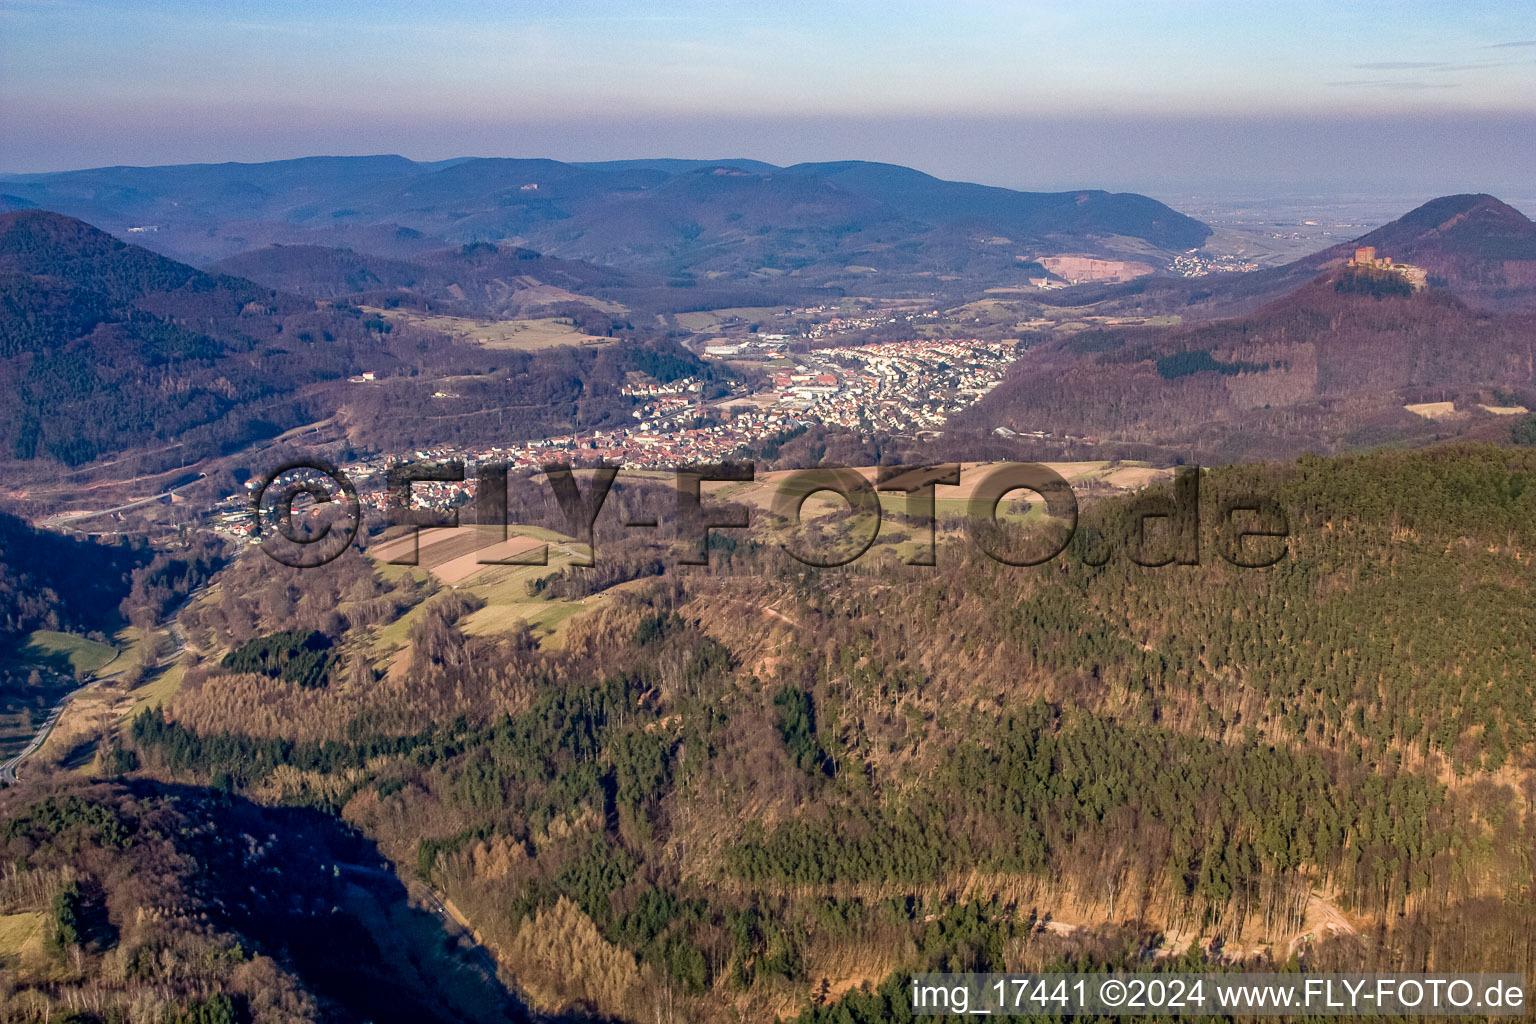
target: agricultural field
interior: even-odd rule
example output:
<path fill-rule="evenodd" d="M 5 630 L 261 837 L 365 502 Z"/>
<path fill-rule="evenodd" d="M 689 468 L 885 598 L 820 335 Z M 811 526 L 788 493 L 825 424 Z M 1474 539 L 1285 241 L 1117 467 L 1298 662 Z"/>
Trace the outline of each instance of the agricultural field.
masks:
<path fill-rule="evenodd" d="M 519 621 L 525 622 L 542 643 L 558 646 L 565 627 L 574 616 L 595 609 L 599 604 L 593 597 L 583 601 L 565 601 L 529 596 L 527 586 L 535 579 L 558 571 L 574 562 L 573 556 L 551 549 L 550 566 L 493 567 L 479 576 L 475 583 L 465 588 L 486 602 L 485 606 L 464 619 L 460 627 L 472 635 L 499 633 L 514 628 Z"/>
<path fill-rule="evenodd" d="M 27 643 L 19 653 L 24 660 L 40 662 L 61 670 L 72 670 L 81 675 L 95 675 L 118 656 L 118 649 L 110 645 L 74 634 L 39 629 L 30 635 Z"/>
<path fill-rule="evenodd" d="M 485 605 L 464 619 L 462 626 L 470 635 L 503 632 L 524 621 L 541 641 L 557 645 L 566 623 L 575 616 L 598 607 L 600 594 L 581 601 L 563 601 L 529 594 L 528 587 L 534 580 L 559 572 L 587 553 L 585 546 L 552 531 L 537 527 L 514 526 L 508 539 L 500 540 L 500 531 L 470 527 L 424 530 L 419 534 L 418 566 L 391 565 L 386 560 L 410 555 L 411 537 L 395 537 L 373 545 L 369 554 L 380 562 L 380 570 L 390 576 L 406 573 L 430 575 L 443 585 L 478 597 Z M 375 633 L 370 651 L 379 658 L 405 645 L 413 625 L 435 598 L 429 598 Z M 486 561 L 528 557 L 548 543 L 547 564 L 513 565 L 481 564 Z"/>
<path fill-rule="evenodd" d="M 554 565 L 558 548 L 572 545 L 576 542 L 551 531 L 535 527 L 515 526 L 504 540 L 500 530 L 465 526 L 456 528 L 424 529 L 415 537 L 409 534 L 383 540 L 370 546 L 368 553 L 392 573 L 412 570 L 428 572 L 444 584 L 456 586 L 481 573 L 498 567 L 491 563 L 536 558 L 541 545 L 550 544 L 549 562 Z M 414 566 L 393 564 L 411 556 L 413 545 L 416 549 Z"/>
<path fill-rule="evenodd" d="M 397 323 L 435 331 L 478 344 L 488 349 L 530 351 L 565 345 L 598 345 L 610 343 L 612 338 L 585 334 L 565 318 L 549 318 L 498 320 L 427 314 L 403 310 L 386 310 L 373 307 L 361 307 L 367 312 Z"/>

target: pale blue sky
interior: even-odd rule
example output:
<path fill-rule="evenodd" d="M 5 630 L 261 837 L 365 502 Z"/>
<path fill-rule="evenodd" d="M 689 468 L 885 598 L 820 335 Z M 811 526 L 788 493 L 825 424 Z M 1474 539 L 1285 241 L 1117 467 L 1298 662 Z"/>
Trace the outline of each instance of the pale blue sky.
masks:
<path fill-rule="evenodd" d="M 1418 153 L 1416 173 L 1461 175 L 1481 167 L 1491 178 L 1525 179 L 1536 160 L 1536 5 L 1524 0 L 1345 0 L 1257 3 L 1238 0 L 850 2 L 510 3 L 353 3 L 0 0 L 0 170 L 36 170 L 105 164 L 264 159 L 307 154 L 399 152 L 418 159 L 470 154 L 594 159 L 633 156 L 752 156 L 776 162 L 853 157 L 896 159 L 943 174 L 1016 185 L 1078 178 L 1098 168 L 1104 182 L 1130 184 L 1135 177 L 1194 180 L 1278 173 L 1313 145 L 1324 164 L 1357 156 L 1361 142 L 1396 161 Z M 1291 142 L 1260 159 L 1266 138 Z"/>

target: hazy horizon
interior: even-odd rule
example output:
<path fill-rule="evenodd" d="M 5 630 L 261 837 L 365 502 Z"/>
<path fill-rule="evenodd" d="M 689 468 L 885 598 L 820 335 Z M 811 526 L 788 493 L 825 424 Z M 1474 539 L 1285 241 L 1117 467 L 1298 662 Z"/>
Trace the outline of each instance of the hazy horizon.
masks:
<path fill-rule="evenodd" d="M 966 2 L 937 13 L 912 3 L 774 6 L 675 4 L 642 15 L 605 0 L 564 5 L 557 13 L 451 3 L 420 12 L 402 3 L 332 5 L 321 18 L 308 4 L 229 5 L 216 12 L 174 0 L 138 4 L 13 1 L 0 5 L 1 171 L 24 174 L 102 166 L 272 160 L 303 156 L 398 153 L 420 161 L 474 155 L 593 160 L 666 156 L 757 159 L 778 163 L 861 158 L 900 163 L 940 176 L 1026 189 L 1094 187 L 1152 192 L 1201 188 L 1380 188 L 1429 194 L 1520 189 L 1536 164 L 1536 16 L 1506 4 L 1407 2 L 1372 10 L 1317 2 L 1238 10 L 1205 0 L 1155 6 L 1103 1 L 1071 8 Z"/>
<path fill-rule="evenodd" d="M 1070 125 L 1046 125 L 1027 141 L 1043 139 L 1062 145 L 1047 155 L 1036 150 L 1028 163 L 989 162 L 982 153 L 972 158 L 957 150 L 947 157 L 922 159 L 875 139 L 863 139 L 864 146 L 828 136 L 780 146 L 689 146 L 680 139 L 677 148 L 665 149 L 581 144 L 581 139 L 550 139 L 542 131 L 525 145 L 494 149 L 451 148 L 451 142 L 426 150 L 366 146 L 301 149 L 264 155 L 234 145 L 227 151 L 201 149 L 166 159 L 126 159 L 52 166 L 0 169 L 0 176 L 11 178 L 121 166 L 138 167 L 233 163 L 250 164 L 320 157 L 400 156 L 419 163 L 485 158 L 550 159 L 573 163 L 657 159 L 721 161 L 752 160 L 786 167 L 797 163 L 855 160 L 900 164 L 942 178 L 1022 190 L 1053 191 L 1088 189 L 1143 193 L 1161 199 L 1199 195 L 1226 201 L 1251 196 L 1282 198 L 1321 194 L 1369 193 L 1397 207 L 1452 193 L 1488 192 L 1530 213 L 1536 210 L 1536 180 L 1491 172 L 1484 161 L 1470 156 L 1462 168 L 1430 169 L 1411 159 L 1416 143 L 1412 135 L 1381 124 L 1382 145 L 1359 142 L 1357 150 L 1372 161 L 1311 164 L 1296 137 L 1308 130 L 1331 138 L 1346 132 L 1360 140 L 1359 125 L 1286 125 L 1286 132 L 1269 125 L 1239 126 L 1261 148 L 1266 137 L 1276 144 L 1268 159 L 1252 149 L 1249 173 L 1201 174 L 1202 159 L 1181 160 L 1177 152 L 1183 140 L 1202 135 L 1211 145 L 1235 131 L 1231 125 L 1180 125 L 1186 134 L 1177 136 L 1165 125 L 1098 125 L 1096 136 L 1074 146 L 1067 138 L 1081 129 Z M 1519 164 L 1526 130 L 1507 135 L 1509 165 Z M 1140 149 L 1138 158 L 1121 164 L 1111 152 L 1118 146 Z M 1474 144 L 1476 132 L 1467 132 L 1467 146 L 1451 148 L 1457 153 L 1488 152 Z M 999 126 L 999 131 L 1027 132 L 1029 126 Z M 1527 131 L 1536 138 L 1536 118 Z"/>

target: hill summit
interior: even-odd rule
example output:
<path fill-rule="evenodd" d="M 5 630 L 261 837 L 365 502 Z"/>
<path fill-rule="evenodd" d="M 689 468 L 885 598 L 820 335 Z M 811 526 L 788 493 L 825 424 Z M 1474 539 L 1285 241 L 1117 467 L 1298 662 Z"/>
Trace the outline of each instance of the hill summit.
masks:
<path fill-rule="evenodd" d="M 1237 316 L 1164 327 L 1108 327 L 1045 339 L 1015 364 L 1010 376 L 970 413 L 972 425 L 1088 436 L 1102 442 L 1162 444 L 1205 460 L 1290 456 L 1305 451 L 1332 451 L 1437 435 L 1448 429 L 1508 437 L 1502 417 L 1536 405 L 1530 346 L 1536 317 L 1520 308 L 1536 303 L 1536 224 L 1490 195 L 1458 195 L 1437 199 L 1376 230 L 1285 267 L 1204 284 L 1217 309 L 1264 303 Z"/>
<path fill-rule="evenodd" d="M 1485 193 L 1439 197 L 1359 239 L 1356 245 L 1373 246 L 1399 260 L 1422 266 L 1428 272 L 1431 285 L 1449 288 L 1470 303 L 1498 308 L 1528 305 L 1536 300 L 1536 224 L 1515 208 Z"/>
<path fill-rule="evenodd" d="M 1270 297 L 1282 294 L 1318 273 L 1341 266 L 1361 248 L 1374 248 L 1378 256 L 1421 267 L 1427 272 L 1429 287 L 1447 289 L 1472 306 L 1504 310 L 1536 306 L 1536 224 L 1516 209 L 1488 194 L 1461 194 L 1435 198 L 1391 222 L 1349 242 L 1342 243 L 1275 270 L 1249 275 L 1248 291 L 1256 284 L 1268 285 Z"/>
<path fill-rule="evenodd" d="M 1205 317 L 1245 314 L 1293 292 L 1320 275 L 1333 273 L 1346 266 L 1360 249 L 1374 248 L 1376 258 L 1423 268 L 1429 289 L 1451 292 L 1470 307 L 1501 312 L 1536 309 L 1536 224 L 1520 211 L 1489 194 L 1447 195 L 1428 201 L 1395 220 L 1347 242 L 1343 242 L 1278 267 L 1248 273 L 1215 275 L 1178 280 L 1156 279 L 1109 286 L 1089 286 L 1058 296 L 1060 302 L 1076 304 L 1107 303 L 1124 312 L 1160 312 Z"/>

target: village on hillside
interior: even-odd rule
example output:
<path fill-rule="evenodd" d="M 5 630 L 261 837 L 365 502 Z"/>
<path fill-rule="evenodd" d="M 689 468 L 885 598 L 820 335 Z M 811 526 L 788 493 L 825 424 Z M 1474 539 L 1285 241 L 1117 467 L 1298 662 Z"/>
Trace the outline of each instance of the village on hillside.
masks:
<path fill-rule="evenodd" d="M 358 486 L 363 506 L 382 513 L 388 500 L 385 471 L 400 461 L 466 461 L 466 481 L 446 483 L 420 482 L 413 486 L 412 502 L 422 508 L 449 509 L 473 499 L 475 467 L 482 463 L 502 463 L 514 470 L 535 470 L 554 461 L 582 465 L 608 464 L 640 469 L 672 469 L 686 464 L 724 462 L 775 438 L 817 425 L 913 434 L 940 429 L 949 417 L 975 403 L 998 383 L 1017 354 L 1018 342 L 940 337 L 800 352 L 769 373 L 767 388 L 752 392 L 743 387 L 723 399 L 705 402 L 703 383 L 696 379 L 626 384 L 622 393 L 639 400 L 632 425 L 466 450 L 444 446 L 410 452 L 375 452 L 339 467 Z M 213 508 L 213 531 L 235 539 L 251 539 L 248 493 L 233 493 Z M 765 338 L 760 344 L 777 345 L 777 340 Z"/>

